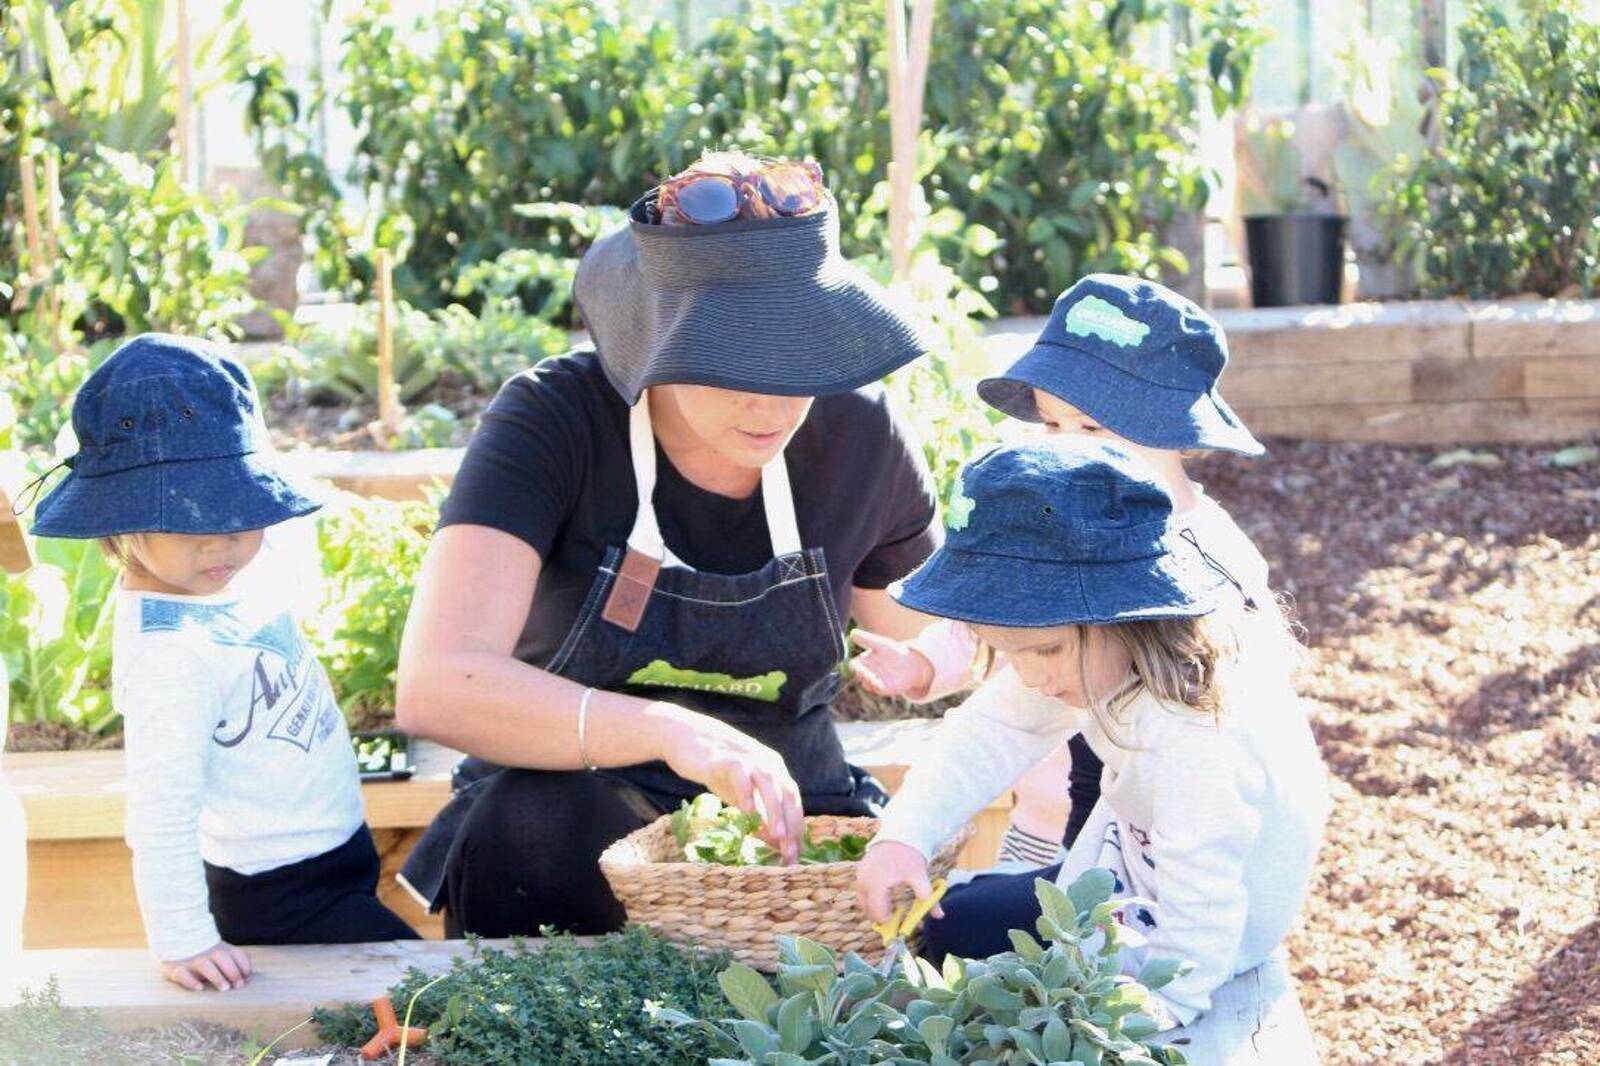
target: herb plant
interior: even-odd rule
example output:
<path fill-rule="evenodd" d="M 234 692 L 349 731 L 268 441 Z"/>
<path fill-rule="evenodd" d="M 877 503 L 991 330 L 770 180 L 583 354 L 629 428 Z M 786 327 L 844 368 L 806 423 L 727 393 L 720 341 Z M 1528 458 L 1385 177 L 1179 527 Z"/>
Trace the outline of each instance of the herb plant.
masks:
<path fill-rule="evenodd" d="M 757 835 L 762 823 L 759 815 L 725 805 L 714 795 L 706 793 L 682 804 L 672 818 L 672 832 L 690 862 L 736 866 L 775 865 L 779 860 L 778 853 Z M 815 841 L 808 829 L 800 851 L 801 864 L 812 864 L 857 861 L 864 855 L 869 839 L 858 834 L 845 834 L 836 839 Z"/>
<path fill-rule="evenodd" d="M 906 955 L 897 974 L 886 976 L 852 952 L 840 963 L 831 950 L 808 940 L 782 937 L 776 991 L 764 976 L 739 963 L 724 970 L 718 980 L 740 1018 L 721 1021 L 670 1007 L 654 1011 L 659 1021 L 705 1033 L 723 1057 L 710 1059 L 713 1066 L 849 1066 L 863 1062 L 926 1063 L 944 1066 L 978 1062 L 1019 1064 L 1078 1063 L 1084 1066 L 1176 1066 L 1187 1061 L 1178 1049 L 1145 1043 L 1158 1030 L 1142 1011 L 1150 992 L 1182 974 L 1187 967 L 1164 959 L 1151 962 L 1136 982 L 1120 974 L 1117 955 L 1137 935 L 1114 919 L 1117 910 L 1136 901 L 1112 899 L 1111 873 L 1092 869 L 1065 891 L 1043 879 L 1036 883 L 1043 914 L 1037 925 L 1043 943 L 1023 931 L 1012 931 L 1014 950 L 983 960 L 946 959 L 942 970 Z"/>
<path fill-rule="evenodd" d="M 704 1032 L 657 1025 L 650 1020 L 646 1007 L 657 1006 L 718 1018 L 731 1009 L 719 989 L 717 973 L 724 960 L 704 959 L 668 943 L 643 928 L 632 927 L 623 932 L 604 936 L 587 945 L 568 935 L 548 932 L 538 946 L 520 944 L 509 950 L 481 948 L 473 959 L 458 959 L 446 977 L 417 998 L 412 1024 L 430 1028 L 429 1053 L 442 1063 L 476 1066 L 560 1063 L 564 1066 L 687 1066 L 704 1063 L 713 1048 Z M 322 1039 L 345 1046 L 360 1046 L 377 1031 L 369 1005 L 363 1004 L 315 1013 Z M 413 969 L 390 993 L 395 1004 L 407 1002 L 435 976 Z"/>

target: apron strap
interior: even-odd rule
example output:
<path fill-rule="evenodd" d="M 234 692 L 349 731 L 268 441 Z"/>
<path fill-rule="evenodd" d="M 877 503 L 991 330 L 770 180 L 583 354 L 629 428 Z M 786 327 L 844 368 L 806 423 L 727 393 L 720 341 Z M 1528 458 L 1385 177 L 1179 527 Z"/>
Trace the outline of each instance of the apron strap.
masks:
<path fill-rule="evenodd" d="M 630 411 L 630 445 L 639 503 L 633 528 L 628 539 L 629 547 L 666 565 L 690 569 L 664 545 L 653 503 L 654 490 L 657 483 L 657 457 L 647 389 Z M 763 502 L 774 558 L 802 551 L 789 475 L 784 455 L 780 453 L 763 468 L 761 478 Z"/>

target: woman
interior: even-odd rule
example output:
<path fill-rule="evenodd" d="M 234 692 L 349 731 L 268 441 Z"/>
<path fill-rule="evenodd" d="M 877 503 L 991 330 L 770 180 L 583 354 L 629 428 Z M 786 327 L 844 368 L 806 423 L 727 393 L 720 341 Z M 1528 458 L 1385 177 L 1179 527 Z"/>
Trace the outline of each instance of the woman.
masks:
<path fill-rule="evenodd" d="M 771 163 L 724 154 L 707 158 L 640 199 L 625 229 L 598 242 L 579 266 L 575 294 L 596 345 L 540 364 L 503 387 L 468 450 L 421 572 L 402 648 L 397 715 L 402 728 L 477 755 L 458 772 L 458 792 L 408 862 L 404 877 L 431 905 L 447 904 L 447 928 L 489 936 L 535 933 L 544 924 L 590 934 L 617 928 L 625 917 L 596 866 L 604 847 L 703 790 L 764 816 L 767 835 L 788 862 L 796 861 L 806 813 L 868 814 L 886 797 L 875 781 L 846 763 L 828 706 L 839 688 L 844 618 L 904 639 L 929 620 L 894 603 L 883 590 L 922 561 L 939 542 L 932 485 L 919 452 L 873 383 L 926 350 L 918 330 L 839 255 L 837 215 L 815 164 Z"/>

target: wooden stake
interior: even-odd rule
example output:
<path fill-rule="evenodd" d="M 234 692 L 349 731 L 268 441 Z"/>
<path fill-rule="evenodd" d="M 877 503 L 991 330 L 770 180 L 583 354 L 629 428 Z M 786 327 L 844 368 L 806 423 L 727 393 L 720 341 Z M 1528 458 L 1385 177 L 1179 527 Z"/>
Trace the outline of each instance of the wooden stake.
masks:
<path fill-rule="evenodd" d="M 29 258 L 29 269 L 22 286 L 30 291 L 39 284 L 44 261 L 39 218 L 37 184 L 34 162 L 31 155 L 23 155 L 19 161 L 19 167 L 26 239 Z"/>
<path fill-rule="evenodd" d="M 377 311 L 378 381 L 379 420 L 383 431 L 392 437 L 398 433 L 400 417 L 394 377 L 393 359 L 392 268 L 391 255 L 389 249 L 377 249 L 375 260 Z"/>
<path fill-rule="evenodd" d="M 911 221 L 916 173 L 916 152 L 921 123 L 933 17 L 933 0 L 914 0 L 908 48 L 904 0 L 888 0 L 886 13 L 891 132 L 890 193 L 889 223 L 891 260 L 896 278 L 904 277 L 909 271 L 911 260 Z"/>
<path fill-rule="evenodd" d="M 44 232 L 45 254 L 49 272 L 53 275 L 59 260 L 59 234 L 61 225 L 60 206 L 59 155 L 52 150 L 44 156 L 44 193 L 45 197 L 44 214 L 45 219 Z M 47 303 L 51 342 L 58 353 L 63 348 L 60 296 L 59 290 L 52 281 L 49 288 Z"/>
<path fill-rule="evenodd" d="M 19 573 L 28 569 L 33 563 L 30 549 L 19 521 L 11 512 L 12 503 L 4 488 L 0 488 L 0 572 Z M 5 728 L 0 723 L 0 732 Z"/>
<path fill-rule="evenodd" d="M 175 116 L 174 144 L 180 167 L 180 174 L 185 182 L 189 180 L 194 162 L 193 153 L 192 108 L 192 63 L 187 0 L 176 0 L 177 31 L 176 54 L 177 80 L 177 96 Z"/>

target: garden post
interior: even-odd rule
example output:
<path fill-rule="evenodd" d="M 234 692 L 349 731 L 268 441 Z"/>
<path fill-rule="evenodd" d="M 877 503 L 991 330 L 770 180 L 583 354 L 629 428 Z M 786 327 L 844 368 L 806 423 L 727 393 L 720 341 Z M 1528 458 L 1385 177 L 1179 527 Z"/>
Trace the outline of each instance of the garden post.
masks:
<path fill-rule="evenodd" d="M 375 263 L 377 310 L 378 390 L 379 419 L 383 431 L 390 440 L 399 432 L 399 413 L 394 380 L 393 357 L 392 266 L 390 250 L 381 248 L 376 251 Z"/>
<path fill-rule="evenodd" d="M 193 163 L 192 126 L 192 63 L 187 0 L 176 0 L 177 33 L 176 54 L 177 75 L 174 143 L 181 175 L 186 183 L 190 180 Z"/>
<path fill-rule="evenodd" d="M 916 153 L 923 108 L 923 98 L 931 39 L 933 0 L 914 0 L 908 48 L 904 0 L 887 0 L 887 39 L 891 134 L 889 230 L 891 261 L 896 278 L 904 277 L 909 271 L 911 255 L 911 219 L 914 183 L 916 179 Z"/>
<path fill-rule="evenodd" d="M 59 155 L 53 150 L 44 155 L 44 233 L 45 259 L 49 273 L 53 276 L 59 257 L 60 207 Z M 52 282 L 47 295 L 47 315 L 49 319 L 51 341 L 56 351 L 60 351 L 63 345 L 60 294 L 58 287 Z"/>
<path fill-rule="evenodd" d="M 24 154 L 19 160 L 19 169 L 27 250 L 29 258 L 29 268 L 21 287 L 31 292 L 41 281 L 44 258 L 40 229 L 36 175 L 33 158 L 30 154 Z"/>

